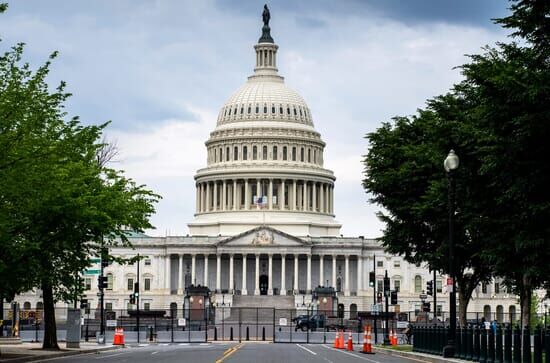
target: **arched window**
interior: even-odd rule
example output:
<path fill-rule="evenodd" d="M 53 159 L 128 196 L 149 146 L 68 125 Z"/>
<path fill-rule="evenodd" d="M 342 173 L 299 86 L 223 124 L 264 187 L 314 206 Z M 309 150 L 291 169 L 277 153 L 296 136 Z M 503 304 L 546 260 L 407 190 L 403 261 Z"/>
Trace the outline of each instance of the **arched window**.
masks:
<path fill-rule="evenodd" d="M 510 307 L 509 305 L 509 322 L 513 324 L 514 323 L 516 322 L 516 309 L 515 305 L 511 305 Z"/>
<path fill-rule="evenodd" d="M 280 106 L 279 114 L 280 113 L 282 116 L 284 112 L 284 111 L 282 106 Z"/>
<path fill-rule="evenodd" d="M 249 106 L 247 111 L 249 111 L 246 113 L 250 114 L 251 112 L 251 107 Z"/>
<path fill-rule="evenodd" d="M 357 319 L 357 305 L 354 303 L 353 302 L 350 306 L 350 319 Z"/>
<path fill-rule="evenodd" d="M 113 274 L 112 273 L 108 273 L 107 276 L 107 290 L 113 290 L 114 280 Z"/>
<path fill-rule="evenodd" d="M 268 149 L 267 146 L 263 146 L 262 151 L 262 158 L 263 160 L 267 160 L 268 153 Z"/>
<path fill-rule="evenodd" d="M 222 150 L 221 146 L 219 149 L 219 160 L 220 162 L 223 161 Z"/>
<path fill-rule="evenodd" d="M 226 161 L 229 161 L 230 159 L 230 148 L 228 147 L 226 147 Z"/>
<path fill-rule="evenodd" d="M 267 114 L 267 106 L 264 105 L 264 114 Z"/>
<path fill-rule="evenodd" d="M 491 321 L 491 306 L 489 305 L 485 305 L 483 309 L 483 315 L 486 321 Z"/>
<path fill-rule="evenodd" d="M 238 147 L 236 146 L 235 145 L 234 150 L 233 160 L 236 161 L 238 160 Z"/>
<path fill-rule="evenodd" d="M 273 153 L 273 160 L 277 160 L 278 158 L 278 150 L 277 146 L 273 146 L 272 155 Z"/>
<path fill-rule="evenodd" d="M 272 106 L 272 111 L 271 109 L 272 114 L 275 114 L 276 111 L 275 106 Z"/>
<path fill-rule="evenodd" d="M 214 160 L 212 161 L 216 162 L 217 160 L 217 149 L 214 149 Z"/>
<path fill-rule="evenodd" d="M 259 107 L 257 104 L 255 110 L 256 114 L 259 113 Z"/>
<path fill-rule="evenodd" d="M 24 302 L 23 307 L 24 310 L 30 310 L 31 308 L 31 303 L 27 301 L 28 302 Z"/>
<path fill-rule="evenodd" d="M 496 318 L 497 322 L 502 323 L 503 323 L 504 311 L 503 307 L 502 305 L 498 305 L 496 308 Z"/>
<path fill-rule="evenodd" d="M 257 160 L 257 146 L 255 145 L 254 144 L 252 154 L 253 160 Z"/>
<path fill-rule="evenodd" d="M 37 302 L 36 307 L 37 310 L 43 310 L 43 302 Z"/>
<path fill-rule="evenodd" d="M 308 148 L 308 153 L 307 160 L 308 158 L 308 163 L 311 163 L 311 149 Z"/>
<path fill-rule="evenodd" d="M 292 147 L 292 161 L 296 161 L 296 147 Z"/>
<path fill-rule="evenodd" d="M 231 111 L 233 110 L 229 109 L 228 116 L 231 116 Z"/>
<path fill-rule="evenodd" d="M 283 160 L 287 161 L 285 160 L 287 160 L 287 146 L 283 146 L 283 156 L 282 154 Z"/>
<path fill-rule="evenodd" d="M 244 112 L 244 107 L 241 107 L 240 112 L 240 114 L 243 114 Z"/>
<path fill-rule="evenodd" d="M 287 107 L 287 115 L 290 115 L 290 109 L 291 108 Z"/>
<path fill-rule="evenodd" d="M 486 282 L 482 282 L 482 292 L 483 294 L 487 294 L 488 293 L 487 284 Z"/>
<path fill-rule="evenodd" d="M 303 146 L 300 150 L 300 161 L 303 162 L 304 162 L 304 150 Z"/>
<path fill-rule="evenodd" d="M 243 160 L 247 160 L 248 155 L 247 150 L 247 146 L 243 146 L 243 151 L 242 158 Z"/>
<path fill-rule="evenodd" d="M 294 116 L 297 116 L 297 113 L 296 108 L 293 108 Z"/>
<path fill-rule="evenodd" d="M 236 117 L 237 113 L 238 108 L 236 106 L 234 110 L 234 114 Z"/>
<path fill-rule="evenodd" d="M 420 275 L 416 275 L 414 279 L 414 285 L 415 293 L 421 293 L 422 289 L 422 278 Z"/>

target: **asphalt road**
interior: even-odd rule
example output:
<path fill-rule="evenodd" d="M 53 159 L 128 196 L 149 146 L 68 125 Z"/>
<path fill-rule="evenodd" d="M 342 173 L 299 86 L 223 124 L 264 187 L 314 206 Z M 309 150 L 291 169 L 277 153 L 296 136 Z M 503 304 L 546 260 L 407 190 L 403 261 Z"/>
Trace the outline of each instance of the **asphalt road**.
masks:
<path fill-rule="evenodd" d="M 423 361 L 418 359 L 412 360 L 400 357 L 396 357 L 381 353 L 370 355 L 365 355 L 359 352 L 359 347 L 353 352 L 333 349 L 330 345 L 317 344 L 250 343 L 234 343 L 168 344 L 136 345 L 116 350 L 47 360 L 47 362 L 92 362 L 96 363 L 107 362 L 128 362 L 132 363 L 151 362 L 185 362 L 200 363 L 204 362 L 217 363 L 249 362 L 254 363 L 260 362 L 264 363 L 279 362 L 289 363 L 294 362 L 324 362 L 328 363 L 345 362 L 395 363 L 402 362 L 418 363 Z"/>

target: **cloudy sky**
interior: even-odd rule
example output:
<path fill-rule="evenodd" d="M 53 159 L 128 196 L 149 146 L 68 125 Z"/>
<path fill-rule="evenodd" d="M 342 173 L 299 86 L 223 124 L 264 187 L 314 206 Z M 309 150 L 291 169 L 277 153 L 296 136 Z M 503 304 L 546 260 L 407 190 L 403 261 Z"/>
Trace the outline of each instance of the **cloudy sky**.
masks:
<path fill-rule="evenodd" d="M 253 46 L 261 34 L 262 1 L 138 1 L 134 0 L 76 1 L 11 0 L 6 14 L 0 16 L 1 51 L 18 42 L 26 42 L 25 60 L 36 66 L 43 63 L 51 51 L 58 50 L 61 56 L 53 63 L 49 81 L 53 85 L 64 79 L 73 96 L 66 106 L 71 115 L 79 115 L 85 124 L 112 121 L 107 136 L 118 144 L 121 151 L 115 166 L 163 196 L 153 220 L 156 230 L 148 231 L 150 235 L 187 234 L 187 222 L 192 221 L 195 205 L 194 172 L 206 164 L 205 142 L 214 126 L 219 108 L 252 72 L 255 60 Z M 465 54 L 479 53 L 481 46 L 506 39 L 506 33 L 489 19 L 507 15 L 509 3 L 504 0 L 454 0 L 304 1 L 279 0 L 270 2 L 272 35 L 279 46 L 279 70 L 288 85 L 303 96 L 311 109 L 316 127 L 326 143 L 325 165 L 336 174 L 335 213 L 345 235 L 380 236 L 383 226 L 375 216 L 380 207 L 371 204 L 361 186 L 362 170 L 361 160 L 368 147 L 364 136 L 395 115 L 411 115 L 429 98 L 444 92 L 462 77 L 456 67 L 466 61 Z"/>

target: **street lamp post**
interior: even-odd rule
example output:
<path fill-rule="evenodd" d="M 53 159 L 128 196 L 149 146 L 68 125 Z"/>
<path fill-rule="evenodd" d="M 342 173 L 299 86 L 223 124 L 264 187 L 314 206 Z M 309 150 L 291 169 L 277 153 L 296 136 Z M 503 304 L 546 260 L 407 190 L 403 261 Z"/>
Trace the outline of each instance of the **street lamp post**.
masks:
<path fill-rule="evenodd" d="M 449 256 L 449 272 L 450 280 L 447 284 L 451 291 L 450 294 L 450 321 L 447 344 L 443 349 L 443 357 L 454 357 L 455 353 L 456 321 L 456 299 L 455 276 L 454 249 L 454 229 L 455 197 L 455 183 L 454 179 L 456 170 L 459 165 L 459 159 L 454 150 L 450 150 L 449 154 L 444 161 L 444 168 L 447 173 L 449 186 L 448 191 L 449 234 L 448 250 Z"/>

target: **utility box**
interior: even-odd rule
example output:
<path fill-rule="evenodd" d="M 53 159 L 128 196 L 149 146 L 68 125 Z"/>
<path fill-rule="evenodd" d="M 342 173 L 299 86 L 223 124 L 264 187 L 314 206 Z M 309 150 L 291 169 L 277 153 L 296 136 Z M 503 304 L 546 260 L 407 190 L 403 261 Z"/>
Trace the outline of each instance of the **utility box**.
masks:
<path fill-rule="evenodd" d="M 81 330 L 81 310 L 79 309 L 69 308 L 67 315 L 67 323 L 66 348 L 80 348 Z"/>

